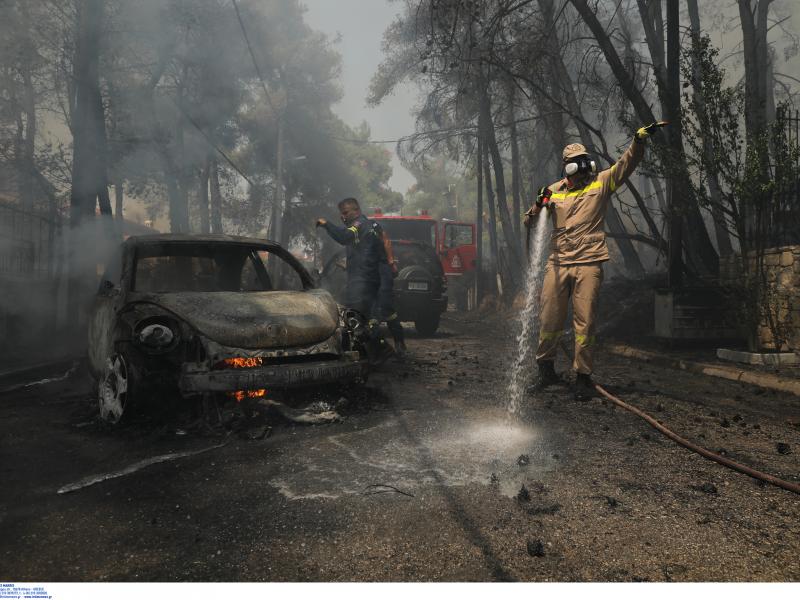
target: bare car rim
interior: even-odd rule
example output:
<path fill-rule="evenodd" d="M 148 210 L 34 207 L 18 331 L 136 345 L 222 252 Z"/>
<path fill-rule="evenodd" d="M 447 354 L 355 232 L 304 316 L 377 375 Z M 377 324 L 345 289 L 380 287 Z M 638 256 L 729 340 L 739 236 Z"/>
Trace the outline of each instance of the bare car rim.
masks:
<path fill-rule="evenodd" d="M 103 420 L 113 424 L 118 423 L 123 416 L 126 408 L 128 392 L 128 370 L 123 355 L 115 354 L 107 359 L 103 377 L 99 384 L 98 392 L 100 415 Z"/>

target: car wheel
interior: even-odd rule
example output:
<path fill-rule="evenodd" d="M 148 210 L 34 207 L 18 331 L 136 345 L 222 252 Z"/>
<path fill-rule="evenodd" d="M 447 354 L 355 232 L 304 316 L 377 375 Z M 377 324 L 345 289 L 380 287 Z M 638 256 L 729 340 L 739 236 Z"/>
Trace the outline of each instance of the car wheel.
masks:
<path fill-rule="evenodd" d="M 438 328 L 440 323 L 440 314 L 435 314 L 431 315 L 426 315 L 417 319 L 415 322 L 415 328 L 420 335 L 426 336 L 430 336 L 434 335 Z"/>
<path fill-rule="evenodd" d="M 130 415 L 132 408 L 133 374 L 129 363 L 123 354 L 114 353 L 107 360 L 98 384 L 98 400 L 101 419 L 110 424 L 120 424 Z"/>

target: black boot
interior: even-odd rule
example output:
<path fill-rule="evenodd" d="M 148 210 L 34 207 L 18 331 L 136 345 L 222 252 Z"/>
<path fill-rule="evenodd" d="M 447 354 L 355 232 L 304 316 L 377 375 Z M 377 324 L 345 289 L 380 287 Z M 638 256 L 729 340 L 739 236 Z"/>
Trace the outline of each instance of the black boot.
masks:
<path fill-rule="evenodd" d="M 595 394 L 595 388 L 590 375 L 586 374 L 578 373 L 576 377 L 575 386 L 575 400 L 580 401 L 589 401 Z"/>
<path fill-rule="evenodd" d="M 387 319 L 387 325 L 389 330 L 392 335 L 394 342 L 394 349 L 397 356 L 400 360 L 405 357 L 407 350 L 405 342 L 404 331 L 402 325 L 395 315 L 394 318 Z"/>
<path fill-rule="evenodd" d="M 368 326 L 369 335 L 367 345 L 366 343 L 367 357 L 371 366 L 378 366 L 384 363 L 388 358 L 392 356 L 393 352 L 391 347 L 381 333 L 379 327 L 379 323 L 376 319 L 371 319 Z"/>
<path fill-rule="evenodd" d="M 553 361 L 543 360 L 541 361 L 537 361 L 538 371 L 538 375 L 535 380 L 533 385 L 530 386 L 525 390 L 529 393 L 534 393 L 547 387 L 561 383 L 561 380 L 555 371 Z"/>

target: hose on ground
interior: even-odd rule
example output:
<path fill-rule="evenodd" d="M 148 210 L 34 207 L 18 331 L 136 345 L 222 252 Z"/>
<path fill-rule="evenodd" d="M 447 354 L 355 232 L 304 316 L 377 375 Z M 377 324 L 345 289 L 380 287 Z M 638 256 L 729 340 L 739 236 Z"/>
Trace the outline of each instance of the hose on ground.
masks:
<path fill-rule="evenodd" d="M 704 448 L 678 435 L 663 425 L 645 412 L 623 401 L 607 391 L 599 385 L 595 384 L 596 390 L 604 397 L 621 408 L 630 412 L 643 419 L 662 434 L 684 447 L 706 458 L 731 469 L 800 495 L 800 485 L 776 477 L 747 466 Z"/>

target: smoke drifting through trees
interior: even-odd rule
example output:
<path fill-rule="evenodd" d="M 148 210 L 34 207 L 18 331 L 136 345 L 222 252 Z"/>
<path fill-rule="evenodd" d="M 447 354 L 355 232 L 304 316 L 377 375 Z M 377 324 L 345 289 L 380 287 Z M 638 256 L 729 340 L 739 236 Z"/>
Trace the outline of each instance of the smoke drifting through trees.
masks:
<path fill-rule="evenodd" d="M 350 127 L 335 116 L 330 108 L 341 96 L 339 85 L 341 58 L 327 37 L 305 25 L 303 5 L 298 0 L 191 0 L 125 2 L 114 0 L 76 0 L 65 3 L 19 0 L 4 4 L 0 129 L 3 173 L 12 173 L 19 189 L 9 190 L 24 210 L 44 214 L 74 230 L 70 238 L 72 316 L 85 309 L 97 271 L 105 260 L 106 236 L 119 240 L 127 204 L 132 203 L 157 223 L 166 216 L 166 227 L 173 232 L 208 231 L 267 236 L 276 222 L 282 222 L 282 242 L 313 233 L 313 217 L 331 213 L 336 200 L 354 194 L 367 206 L 398 208 L 403 197 L 389 188 L 390 157 L 384 149 L 364 142 L 371 136 L 367 124 Z M 113 212 L 109 188 L 113 186 L 115 222 L 102 229 L 84 222 Z M 278 140 L 279 123 L 285 134 Z"/>
<path fill-rule="evenodd" d="M 416 111 L 417 131 L 398 142 L 399 153 L 417 180 L 404 209 L 428 208 L 439 216 L 483 221 L 490 291 L 498 279 L 508 299 L 522 286 L 524 262 L 520 219 L 536 188 L 558 176 L 560 148 L 579 140 L 606 164 L 613 162 L 636 126 L 672 114 L 686 118 L 691 139 L 657 138 L 645 169 L 650 178 L 634 179 L 615 198 L 606 220 L 626 273 L 636 276 L 664 268 L 671 240 L 684 239 L 672 257 L 690 280 L 715 273 L 718 258 L 744 248 L 728 197 L 745 207 L 773 193 L 778 143 L 768 141 L 781 104 L 796 101 L 798 38 L 790 0 L 709 0 L 701 15 L 697 2 L 550 0 L 406 0 L 390 5 L 401 14 L 385 33 L 385 61 L 374 78 L 368 101 L 380 104 L 401 81 L 415 82 L 423 93 Z M 341 59 L 332 40 L 305 24 L 302 0 L 70 0 L 8 0 L 0 27 L 0 161 L 3 199 L 29 217 L 14 221 L 14 235 L 29 241 L 34 222 L 48 223 L 42 253 L 51 257 L 46 276 L 60 281 L 68 274 L 59 223 L 75 225 L 72 275 L 92 284 L 109 238 L 119 239 L 126 210 L 133 210 L 173 231 L 204 231 L 280 236 L 283 242 L 312 236 L 313 216 L 333 214 L 331 207 L 341 196 L 356 195 L 367 207 L 400 208 L 404 198 L 389 188 L 390 160 L 383 145 L 369 143 L 369 126 L 344 124 L 330 109 L 340 98 Z M 702 57 L 694 49 L 706 33 L 721 50 L 729 87 L 740 89 L 745 110 L 732 143 L 741 143 L 748 186 L 708 165 L 719 147 L 709 126 Z M 669 89 L 678 68 L 677 55 L 685 66 L 679 95 Z M 114 212 L 114 223 L 84 227 L 85 220 Z M 75 292 L 71 315 L 85 304 L 88 288 Z M 6 254 L 26 256 L 27 249 L 14 241 Z M 666 14 L 665 7 L 678 8 L 678 24 Z M 479 192 L 486 207 L 476 213 Z"/>
<path fill-rule="evenodd" d="M 402 80 L 416 81 L 425 95 L 417 115 L 418 133 L 400 145 L 402 157 L 420 173 L 438 169 L 437 160 L 462 166 L 463 179 L 475 181 L 480 145 L 491 168 L 483 174 L 487 184 L 489 248 L 499 239 L 497 264 L 506 290 L 518 287 L 519 210 L 508 211 L 520 193 L 526 193 L 558 177 L 560 149 L 567 143 L 579 140 L 609 165 L 637 126 L 670 117 L 674 126 L 656 137 L 645 169 L 650 176 L 644 189 L 635 179 L 614 200 L 607 216 L 608 232 L 622 255 L 627 273 L 636 277 L 663 265 L 672 241 L 674 268 L 690 282 L 716 274 L 719 254 L 727 255 L 742 248 L 718 202 L 706 203 L 694 184 L 701 175 L 681 134 L 681 115 L 693 117 L 703 110 L 701 83 L 689 73 L 680 79 L 681 60 L 691 60 L 692 40 L 705 31 L 734 40 L 731 86 L 743 71 L 747 135 L 737 138 L 749 148 L 766 181 L 774 178 L 775 155 L 761 153 L 754 134 L 775 120 L 768 107 L 794 100 L 794 90 L 785 77 L 767 75 L 790 67 L 797 52 L 797 33 L 786 28 L 791 2 L 741 0 L 735 8 L 720 2 L 704 3 L 706 21 L 701 24 L 696 2 L 625 1 L 547 0 L 529 1 L 407 0 L 401 17 L 385 34 L 385 61 L 373 81 L 371 102 L 380 102 Z M 715 197 L 737 192 L 705 169 L 705 181 Z M 712 153 L 709 131 L 694 137 Z M 695 92 L 695 102 L 681 97 L 686 88 Z M 777 24 L 769 35 L 769 22 Z M 723 30 L 721 19 L 730 19 Z"/>

